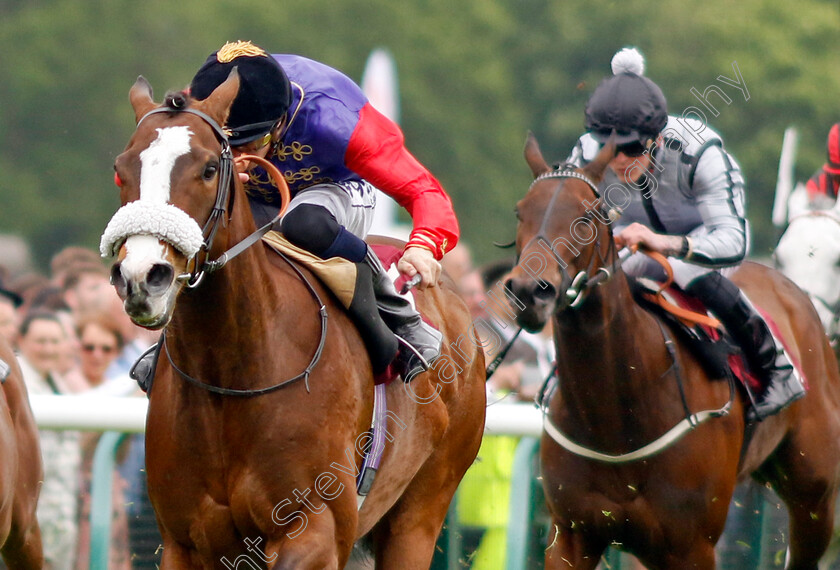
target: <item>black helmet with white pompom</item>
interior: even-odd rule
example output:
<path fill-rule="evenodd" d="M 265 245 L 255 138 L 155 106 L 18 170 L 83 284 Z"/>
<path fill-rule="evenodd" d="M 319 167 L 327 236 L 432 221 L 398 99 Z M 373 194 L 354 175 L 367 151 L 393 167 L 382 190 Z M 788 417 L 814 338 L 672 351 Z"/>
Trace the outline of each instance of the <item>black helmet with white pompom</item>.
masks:
<path fill-rule="evenodd" d="M 666 100 L 660 88 L 652 81 L 644 76 L 644 58 L 636 48 L 624 48 L 615 54 L 611 63 L 613 74 L 600 83 L 588 101 L 585 111 L 585 127 L 598 142 L 606 142 L 613 130 L 616 132 L 616 144 L 625 144 L 638 141 L 644 144 L 658 135 L 666 125 L 668 117 Z"/>

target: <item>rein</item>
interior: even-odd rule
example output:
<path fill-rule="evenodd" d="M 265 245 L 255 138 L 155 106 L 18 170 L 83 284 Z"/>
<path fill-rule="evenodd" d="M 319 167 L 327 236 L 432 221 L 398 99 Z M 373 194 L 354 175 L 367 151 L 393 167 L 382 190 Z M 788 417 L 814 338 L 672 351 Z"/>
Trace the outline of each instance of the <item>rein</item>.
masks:
<path fill-rule="evenodd" d="M 318 363 L 322 354 L 326 339 L 328 316 L 325 305 L 315 288 L 295 263 L 280 251 L 275 250 L 292 268 L 306 285 L 319 306 L 320 324 L 321 328 L 319 342 L 315 352 L 310 362 L 304 370 L 299 374 L 269 387 L 257 389 L 236 389 L 220 387 L 205 383 L 190 376 L 176 366 L 172 359 L 166 343 L 166 330 L 163 331 L 161 339 L 162 349 L 166 353 L 169 364 L 182 378 L 191 384 L 216 394 L 228 396 L 251 397 L 270 393 L 302 379 L 304 380 L 307 392 L 311 392 L 308 380 L 312 371 Z"/>

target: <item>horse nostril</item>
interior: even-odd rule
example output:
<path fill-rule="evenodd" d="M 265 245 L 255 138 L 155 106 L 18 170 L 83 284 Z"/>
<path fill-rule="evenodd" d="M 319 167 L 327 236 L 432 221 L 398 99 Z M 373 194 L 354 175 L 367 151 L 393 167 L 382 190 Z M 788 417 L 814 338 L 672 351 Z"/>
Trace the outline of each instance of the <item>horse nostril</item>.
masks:
<path fill-rule="evenodd" d="M 553 300 L 557 297 L 557 290 L 553 285 L 549 283 L 545 283 L 545 288 L 539 287 L 540 286 L 535 287 L 534 296 L 535 300 L 545 302 L 549 302 Z"/>
<path fill-rule="evenodd" d="M 127 294 L 127 283 L 122 273 L 120 264 L 117 263 L 112 266 L 110 274 L 110 282 L 112 286 L 114 286 L 119 296 L 124 299 Z"/>
<path fill-rule="evenodd" d="M 154 264 L 147 274 L 146 281 L 149 291 L 154 292 L 166 289 L 172 283 L 174 276 L 174 271 L 171 265 L 165 264 Z"/>

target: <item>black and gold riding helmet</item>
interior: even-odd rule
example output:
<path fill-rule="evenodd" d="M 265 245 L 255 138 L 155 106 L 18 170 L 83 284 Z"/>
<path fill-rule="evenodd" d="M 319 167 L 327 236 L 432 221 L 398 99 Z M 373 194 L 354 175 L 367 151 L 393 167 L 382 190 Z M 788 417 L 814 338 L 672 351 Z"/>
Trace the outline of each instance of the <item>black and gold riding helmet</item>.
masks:
<path fill-rule="evenodd" d="M 276 122 L 285 115 L 291 103 L 291 84 L 285 72 L 273 57 L 261 48 L 246 40 L 227 43 L 208 57 L 191 81 L 190 94 L 196 99 L 203 100 L 225 81 L 234 67 L 238 69 L 240 88 L 225 126 L 231 146 L 239 146 L 251 142 L 268 133 Z"/>

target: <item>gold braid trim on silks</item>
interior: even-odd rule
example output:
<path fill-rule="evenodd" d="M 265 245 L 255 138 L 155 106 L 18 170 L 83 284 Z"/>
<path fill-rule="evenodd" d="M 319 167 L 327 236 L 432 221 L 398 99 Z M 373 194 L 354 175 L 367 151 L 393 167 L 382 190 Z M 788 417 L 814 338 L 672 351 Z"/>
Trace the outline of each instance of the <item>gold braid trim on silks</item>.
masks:
<path fill-rule="evenodd" d="M 235 42 L 227 42 L 218 50 L 216 55 L 218 63 L 228 63 L 239 57 L 245 56 L 250 57 L 258 57 L 256 56 L 268 57 L 268 54 L 261 48 L 248 41 L 239 40 Z"/>

